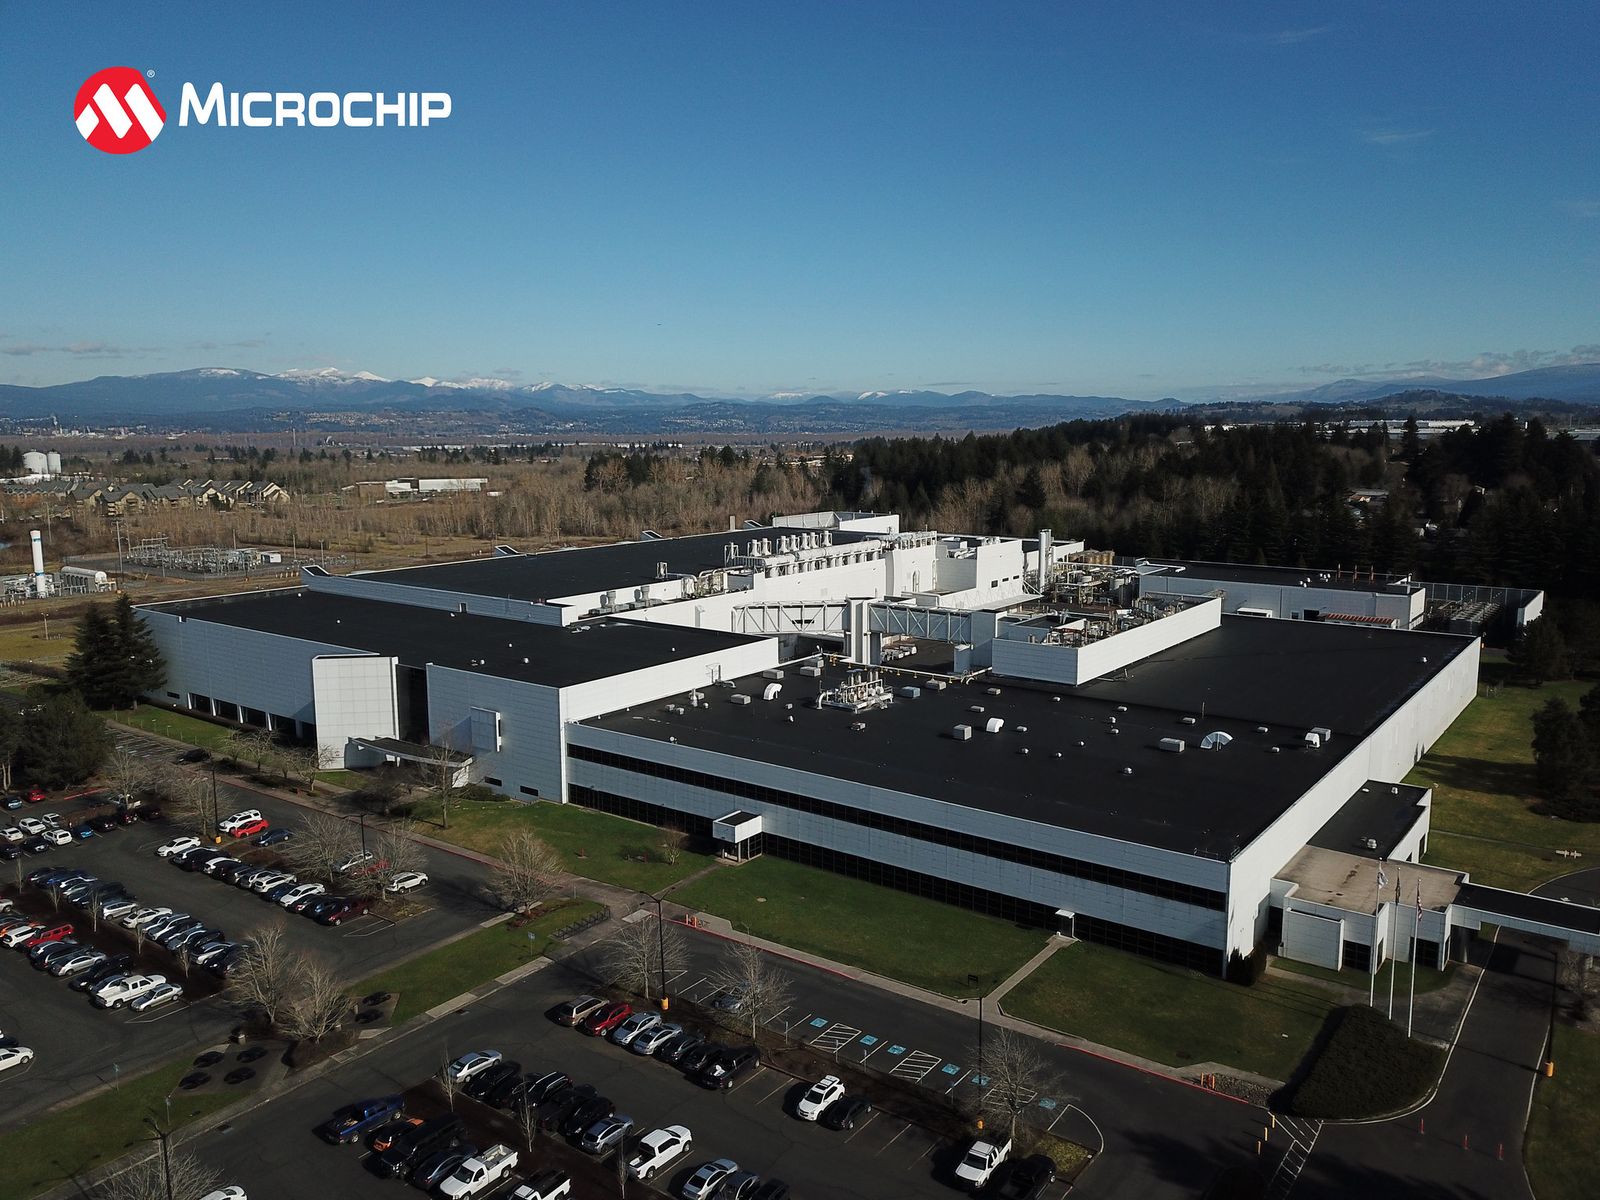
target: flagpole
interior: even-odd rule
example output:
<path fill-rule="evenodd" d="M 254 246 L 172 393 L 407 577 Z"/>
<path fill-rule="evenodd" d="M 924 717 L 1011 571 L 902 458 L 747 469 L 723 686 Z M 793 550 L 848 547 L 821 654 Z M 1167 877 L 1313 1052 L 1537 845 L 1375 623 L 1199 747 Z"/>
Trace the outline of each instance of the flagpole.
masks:
<path fill-rule="evenodd" d="M 1394 986 L 1396 970 L 1391 967 L 1389 983 L 1388 1010 L 1387 1017 L 1392 1021 L 1394 1014 Z M 1397 871 L 1396 884 L 1397 902 L 1400 893 L 1399 878 Z"/>
<path fill-rule="evenodd" d="M 1419 875 L 1417 891 L 1417 911 L 1410 951 L 1411 957 L 1411 966 L 1409 987 L 1407 1037 L 1411 1039 L 1413 1020 L 1415 987 L 1416 961 L 1422 915 L 1422 899 Z"/>
<path fill-rule="evenodd" d="M 1375 980 L 1382 963 L 1381 953 L 1384 941 L 1380 927 L 1381 893 L 1386 881 L 1382 860 L 1380 861 L 1377 873 L 1374 907 L 1374 921 L 1369 958 L 1369 1007 L 1375 1008 Z"/>

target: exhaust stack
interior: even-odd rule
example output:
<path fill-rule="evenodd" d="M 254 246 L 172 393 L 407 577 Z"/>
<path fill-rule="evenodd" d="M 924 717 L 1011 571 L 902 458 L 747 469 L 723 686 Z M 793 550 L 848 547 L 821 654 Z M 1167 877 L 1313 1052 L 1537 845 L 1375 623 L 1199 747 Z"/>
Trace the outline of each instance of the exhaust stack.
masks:
<path fill-rule="evenodd" d="M 41 534 L 39 530 L 35 529 L 30 531 L 30 538 L 32 554 L 35 590 L 35 596 L 44 597 L 51 594 L 49 580 L 45 573 Z"/>

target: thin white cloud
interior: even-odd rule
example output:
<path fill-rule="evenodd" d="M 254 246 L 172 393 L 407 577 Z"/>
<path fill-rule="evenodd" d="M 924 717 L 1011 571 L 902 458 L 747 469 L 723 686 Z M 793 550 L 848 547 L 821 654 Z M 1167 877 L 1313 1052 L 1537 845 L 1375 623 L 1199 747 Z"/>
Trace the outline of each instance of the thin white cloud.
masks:
<path fill-rule="evenodd" d="M 1264 35 L 1263 39 L 1268 45 L 1283 46 L 1298 45 L 1325 35 L 1333 30 L 1334 26 L 1330 24 L 1319 25 L 1321 26 L 1286 29 Z"/>
<path fill-rule="evenodd" d="M 1600 219 L 1600 199 L 1573 199 L 1559 202 L 1558 207 L 1575 216 L 1585 219 Z"/>
<path fill-rule="evenodd" d="M 1372 145 L 1389 146 L 1402 145 L 1422 140 L 1432 136 L 1435 131 L 1431 129 L 1386 127 L 1362 130 L 1358 136 L 1365 142 Z"/>
<path fill-rule="evenodd" d="M 1438 377 L 1461 379 L 1492 378 L 1544 367 L 1578 365 L 1600 361 L 1600 344 L 1588 343 L 1574 346 L 1567 351 L 1522 349 L 1506 352 L 1482 352 L 1469 358 L 1450 360 L 1422 359 L 1405 362 L 1350 364 L 1321 363 L 1296 367 L 1301 374 L 1345 378 L 1378 380 Z"/>

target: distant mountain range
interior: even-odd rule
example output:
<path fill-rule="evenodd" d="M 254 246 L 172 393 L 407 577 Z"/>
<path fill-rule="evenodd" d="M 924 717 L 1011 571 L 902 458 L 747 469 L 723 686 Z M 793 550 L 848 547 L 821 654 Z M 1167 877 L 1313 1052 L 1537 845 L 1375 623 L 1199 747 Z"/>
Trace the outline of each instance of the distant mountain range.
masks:
<path fill-rule="evenodd" d="M 365 372 L 348 373 L 329 368 L 268 374 L 232 368 L 206 367 L 144 376 L 110 376 L 45 387 L 0 385 L 0 418 L 23 420 L 54 416 L 73 423 L 223 430 L 284 428 L 413 431 L 420 437 L 449 431 L 569 437 L 584 434 L 833 434 L 896 430 L 943 431 L 1004 428 L 1179 408 L 1179 401 L 1141 402 L 1119 397 L 912 390 L 839 393 L 783 392 L 757 397 L 714 397 L 545 382 L 529 385 L 498 379 L 442 380 L 429 377 L 396 381 Z M 1432 390 L 1457 396 L 1520 401 L 1539 399 L 1571 403 L 1600 403 L 1600 364 L 1543 368 L 1486 379 L 1405 378 L 1343 381 L 1237 401 L 1248 406 L 1322 405 L 1346 407 L 1377 402 L 1400 393 Z M 1186 400 L 1212 408 L 1225 398 Z"/>

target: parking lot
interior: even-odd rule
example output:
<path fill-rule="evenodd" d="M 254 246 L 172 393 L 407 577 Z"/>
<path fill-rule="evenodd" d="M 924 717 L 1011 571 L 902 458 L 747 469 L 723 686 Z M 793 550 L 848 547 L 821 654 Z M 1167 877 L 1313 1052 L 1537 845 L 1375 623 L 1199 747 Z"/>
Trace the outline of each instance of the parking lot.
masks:
<path fill-rule="evenodd" d="M 702 1089 L 665 1064 L 555 1024 L 544 1016 L 546 1008 L 572 994 L 560 969 L 547 969 L 245 1115 L 227 1130 L 208 1133 L 193 1143 L 199 1153 L 248 1190 L 253 1200 L 312 1195 L 394 1195 L 397 1183 L 381 1181 L 362 1167 L 359 1147 L 330 1148 L 314 1138 L 311 1129 L 335 1108 L 356 1098 L 405 1090 L 438 1070 L 442 1063 L 469 1049 L 494 1048 L 521 1062 L 524 1071 L 563 1070 L 616 1102 L 641 1131 L 667 1124 L 684 1124 L 693 1131 L 694 1150 L 655 1183 L 673 1193 L 698 1164 L 727 1156 L 746 1168 L 788 1181 L 797 1197 L 885 1200 L 953 1195 L 942 1178 L 955 1148 L 898 1119 L 877 1112 L 853 1131 L 836 1132 L 792 1116 L 792 1105 L 805 1084 L 764 1067 L 724 1093 Z M 1067 1190 L 1057 1184 L 1047 1195 L 1056 1200 Z M 539 1163 L 522 1163 L 518 1173 L 524 1176 Z M 509 1193 L 509 1184 L 492 1195 Z"/>
<path fill-rule="evenodd" d="M 142 903 L 188 912 L 237 940 L 268 921 L 281 921 L 294 948 L 329 960 L 346 979 L 358 980 L 449 936 L 470 929 L 495 913 L 475 891 L 482 869 L 446 853 L 428 855 L 429 887 L 414 894 L 416 913 L 397 922 L 371 914 L 330 928 L 288 913 L 259 896 L 200 873 L 184 872 L 154 854 L 155 848 L 180 831 L 164 822 L 138 823 L 7 864 L 6 881 L 14 892 L 19 877 L 44 867 L 83 869 L 102 880 L 122 882 Z M 216 984 L 204 971 L 197 972 L 199 998 L 187 998 L 144 1013 L 93 1008 L 85 995 L 68 989 L 67 981 L 35 969 L 22 952 L 0 948 L 0 1032 L 37 1051 L 33 1063 L 0 1075 L 0 1128 L 23 1122 L 34 1113 L 89 1088 L 224 1038 L 236 1020 L 216 998 L 203 998 Z M 276 824 L 297 825 L 301 814 L 294 806 L 222 784 L 218 788 L 223 812 L 258 807 Z M 67 826 L 103 806 L 97 795 L 52 800 L 0 816 L 0 824 L 48 811 L 59 813 Z M 82 926 L 82 915 L 63 904 L 60 919 Z M 225 838 L 224 852 L 244 849 Z"/>

